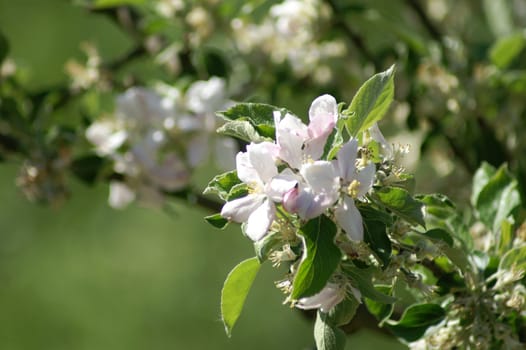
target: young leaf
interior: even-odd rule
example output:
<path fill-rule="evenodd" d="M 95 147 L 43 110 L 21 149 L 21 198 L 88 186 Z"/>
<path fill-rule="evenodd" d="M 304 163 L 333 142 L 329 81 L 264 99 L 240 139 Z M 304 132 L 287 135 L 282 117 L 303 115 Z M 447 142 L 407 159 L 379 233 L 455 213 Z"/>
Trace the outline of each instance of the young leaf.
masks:
<path fill-rule="evenodd" d="M 493 45 L 490 49 L 490 53 L 489 54 L 491 62 L 499 68 L 503 69 L 507 68 L 514 59 L 519 55 L 526 45 L 526 37 L 522 32 L 518 32 L 504 37 L 499 38 Z"/>
<path fill-rule="evenodd" d="M 345 347 L 346 338 L 345 333 L 335 326 L 333 326 L 327 322 L 327 315 L 320 312 L 318 312 L 314 328 L 314 334 L 316 345 L 317 350 L 343 350 Z"/>
<path fill-rule="evenodd" d="M 496 232 L 503 221 L 514 209 L 520 205 L 520 195 L 518 189 L 518 183 L 509 173 L 505 165 L 498 169 L 484 186 L 476 199 L 475 208 L 477 209 L 479 218 L 486 226 Z"/>
<path fill-rule="evenodd" d="M 498 242 L 498 251 L 499 255 L 506 253 L 509 249 L 512 243 L 513 239 L 513 221 L 511 217 L 509 217 L 502 221 L 501 225 L 500 234 Z"/>
<path fill-rule="evenodd" d="M 387 111 L 394 97 L 394 76 L 395 68 L 393 64 L 387 71 L 376 74 L 364 83 L 359 89 L 353 99 L 346 113 L 351 114 L 346 123 L 346 127 L 350 135 L 355 137 L 361 132 L 366 130 L 382 118 Z"/>
<path fill-rule="evenodd" d="M 472 192 L 471 197 L 471 202 L 473 206 L 475 206 L 481 191 L 487 184 L 494 175 L 495 175 L 496 171 L 495 167 L 494 167 L 486 162 L 483 162 L 481 166 L 477 170 L 473 178 Z"/>
<path fill-rule="evenodd" d="M 205 194 L 209 194 L 214 193 L 218 195 L 222 199 L 226 201 L 228 200 L 229 194 L 232 189 L 236 185 L 240 184 L 241 182 L 237 176 L 237 171 L 231 171 L 216 176 L 210 181 L 208 185 L 203 192 Z"/>
<path fill-rule="evenodd" d="M 221 134 L 221 135 L 234 137 L 247 142 L 261 142 L 265 140 L 256 130 L 256 129 L 249 121 L 245 120 L 236 120 L 227 122 L 223 125 L 217 129 L 217 133 Z"/>
<path fill-rule="evenodd" d="M 423 205 L 420 201 L 416 200 L 404 189 L 396 187 L 383 187 L 374 192 L 375 196 L 382 204 L 405 220 L 414 225 L 420 225 L 425 228 L 425 224 L 422 211 Z"/>
<path fill-rule="evenodd" d="M 380 327 L 391 315 L 394 309 L 394 304 L 387 304 L 376 301 L 368 298 L 364 298 L 364 302 L 369 312 L 379 320 Z M 377 286 L 376 289 L 382 293 L 388 295 L 392 295 L 392 286 Z"/>
<path fill-rule="evenodd" d="M 388 321 L 387 324 L 389 329 L 398 337 L 410 342 L 418 340 L 425 332 L 430 327 L 442 321 L 445 316 L 445 312 L 443 308 L 436 304 L 416 304 L 407 308 L 399 321 Z"/>
<path fill-rule="evenodd" d="M 291 298 L 296 300 L 305 297 L 311 296 L 321 291 L 337 267 L 341 259 L 341 252 L 334 242 L 337 231 L 336 225 L 327 217 L 322 215 L 319 217 L 311 220 L 301 227 L 299 234 L 303 237 L 304 243 L 304 251 L 302 260 L 293 283 L 293 289 L 291 294 Z"/>
<path fill-rule="evenodd" d="M 236 322 L 242 310 L 245 301 L 251 286 L 261 266 L 257 258 L 255 257 L 243 261 L 236 266 L 228 275 L 223 287 L 221 295 L 221 312 L 223 321 L 227 335 L 230 336 L 232 329 Z"/>
<path fill-rule="evenodd" d="M 211 215 L 204 218 L 208 223 L 217 228 L 222 229 L 226 227 L 228 225 L 229 221 L 223 217 L 218 213 Z"/>
<path fill-rule="evenodd" d="M 510 271 L 523 272 L 521 273 L 526 274 L 526 245 L 522 245 L 524 246 L 514 248 L 508 251 L 502 258 L 499 264 L 498 270 L 501 272 Z"/>

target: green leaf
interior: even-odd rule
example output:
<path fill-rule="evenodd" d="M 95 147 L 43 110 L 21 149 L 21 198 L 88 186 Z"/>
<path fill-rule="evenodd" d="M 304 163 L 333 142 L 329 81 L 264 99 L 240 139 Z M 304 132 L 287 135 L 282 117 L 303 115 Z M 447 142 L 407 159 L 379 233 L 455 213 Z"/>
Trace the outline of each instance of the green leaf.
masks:
<path fill-rule="evenodd" d="M 205 194 L 210 194 L 214 193 L 218 195 L 223 200 L 227 201 L 231 190 L 237 185 L 241 183 L 241 181 L 237 176 L 237 171 L 231 171 L 216 176 L 210 181 L 208 185 L 203 192 Z"/>
<path fill-rule="evenodd" d="M 395 68 L 393 64 L 387 71 L 376 74 L 364 83 L 358 90 L 345 114 L 350 114 L 346 124 L 346 128 L 351 136 L 356 136 L 361 132 L 365 131 L 384 116 L 394 98 L 394 76 Z"/>
<path fill-rule="evenodd" d="M 274 117 L 274 113 L 279 112 L 282 116 L 290 112 L 285 109 L 266 104 L 258 103 L 239 103 L 225 111 L 217 112 L 217 115 L 228 121 L 248 121 L 254 128 L 254 132 L 263 138 L 268 138 L 275 139 Z M 248 128 L 245 125 L 244 128 Z"/>
<path fill-rule="evenodd" d="M 282 245 L 283 243 L 281 236 L 279 232 L 275 232 L 265 236 L 261 239 L 255 242 L 254 245 L 257 257 L 261 263 L 268 259 L 269 254 L 277 247 Z"/>
<path fill-rule="evenodd" d="M 513 222 L 512 218 L 508 218 L 504 220 L 503 220 L 501 224 L 500 237 L 499 235 L 498 246 L 498 251 L 499 255 L 501 255 L 507 252 L 511 246 L 512 245 L 513 237 Z"/>
<path fill-rule="evenodd" d="M 257 258 L 255 257 L 243 261 L 236 266 L 228 275 L 223 287 L 221 297 L 221 314 L 227 335 L 230 336 L 232 329 L 236 322 L 242 310 L 245 301 L 251 286 L 261 266 Z"/>
<path fill-rule="evenodd" d="M 513 32 L 513 23 L 514 23 L 509 6 L 507 0 L 483 0 L 483 9 L 487 18 L 488 24 L 491 30 L 495 37 L 498 37 L 508 35 Z"/>
<path fill-rule="evenodd" d="M 413 225 L 420 225 L 425 228 L 425 224 L 422 211 L 423 203 L 415 199 L 404 189 L 396 187 L 382 187 L 374 192 L 377 199 L 385 206 L 399 216 L 408 222 Z"/>
<path fill-rule="evenodd" d="M 352 296 L 347 297 L 331 309 L 327 314 L 327 322 L 336 327 L 343 326 L 351 322 L 355 315 L 358 307 L 360 303 L 357 299 Z"/>
<path fill-rule="evenodd" d="M 410 342 L 418 340 L 425 332 L 430 327 L 442 321 L 445 316 L 445 312 L 443 308 L 436 304 L 416 304 L 407 308 L 399 321 L 388 321 L 387 324 L 389 329 L 398 337 Z"/>
<path fill-rule="evenodd" d="M 327 321 L 327 315 L 326 315 L 318 311 L 314 329 L 314 336 L 317 350 L 343 350 L 345 347 L 346 338 L 345 333 L 336 327 L 331 325 Z"/>
<path fill-rule="evenodd" d="M 217 129 L 217 133 L 226 136 L 234 137 L 247 142 L 253 142 L 257 143 L 267 140 L 257 132 L 255 127 L 247 120 L 234 120 L 226 123 Z"/>
<path fill-rule="evenodd" d="M 89 185 L 93 185 L 96 181 L 100 173 L 104 166 L 108 164 L 107 160 L 103 158 L 96 155 L 87 155 L 74 159 L 70 165 L 70 169 L 73 174 L 79 179 L 85 183 Z"/>
<path fill-rule="evenodd" d="M 507 68 L 510 64 L 521 52 L 524 48 L 526 44 L 526 39 L 524 33 L 519 32 L 503 37 L 499 38 L 493 45 L 490 49 L 489 55 L 491 62 L 499 68 L 503 69 Z"/>
<path fill-rule="evenodd" d="M 384 222 L 377 220 L 374 216 L 370 217 L 368 213 L 362 216 L 364 220 L 364 240 L 370 247 L 382 262 L 384 267 L 385 267 L 389 264 L 392 250 L 391 243 L 386 231 L 386 225 Z"/>
<path fill-rule="evenodd" d="M 226 227 L 228 225 L 229 221 L 223 217 L 218 213 L 211 215 L 204 218 L 208 223 L 217 228 L 222 229 Z"/>
<path fill-rule="evenodd" d="M 93 5 L 94 8 L 102 8 L 113 7 L 131 5 L 141 5 L 146 1 L 144 0 L 96 0 Z"/>
<path fill-rule="evenodd" d="M 389 304 L 378 302 L 374 300 L 368 298 L 364 298 L 364 302 L 369 312 L 379 320 L 380 327 L 391 315 L 394 309 L 394 304 Z M 386 295 L 392 295 L 392 286 L 376 286 L 377 290 Z"/>
<path fill-rule="evenodd" d="M 449 233 L 445 230 L 439 228 L 435 228 L 422 233 L 425 236 L 434 240 L 441 241 L 445 243 L 449 246 L 452 247 L 454 243 L 453 239 Z"/>
<path fill-rule="evenodd" d="M 480 220 L 489 228 L 496 232 L 500 226 L 502 221 L 516 208 L 520 205 L 520 195 L 518 189 L 518 183 L 509 173 L 506 166 L 501 166 L 481 190 L 476 200 L 475 208 L 477 209 Z"/>
<path fill-rule="evenodd" d="M 334 239 L 337 232 L 337 226 L 327 217 L 322 215 L 319 217 L 311 220 L 301 227 L 299 233 L 303 238 L 305 243 L 302 261 L 298 268 L 297 274 L 294 279 L 291 297 L 294 300 L 314 295 L 323 289 L 329 279 L 336 269 L 341 260 L 341 250 L 334 244 Z"/>
<path fill-rule="evenodd" d="M 508 251 L 502 258 L 499 264 L 498 270 L 501 272 L 510 271 L 521 272 L 526 276 L 526 245 L 522 245 L 522 246 L 514 248 Z"/>
<path fill-rule="evenodd" d="M 474 175 L 473 180 L 471 199 L 471 205 L 475 206 L 481 191 L 487 185 L 491 178 L 495 175 L 496 171 L 495 167 L 494 167 L 486 162 L 483 162 L 481 166 L 477 170 Z"/>
<path fill-rule="evenodd" d="M 378 271 L 376 268 L 372 267 L 361 269 L 353 265 L 351 266 L 347 266 L 344 268 L 345 272 L 351 281 L 353 286 L 358 289 L 359 289 L 363 296 L 378 302 L 386 304 L 394 303 L 396 299 L 377 290 L 373 284 L 372 280 L 373 278 L 373 274 Z"/>

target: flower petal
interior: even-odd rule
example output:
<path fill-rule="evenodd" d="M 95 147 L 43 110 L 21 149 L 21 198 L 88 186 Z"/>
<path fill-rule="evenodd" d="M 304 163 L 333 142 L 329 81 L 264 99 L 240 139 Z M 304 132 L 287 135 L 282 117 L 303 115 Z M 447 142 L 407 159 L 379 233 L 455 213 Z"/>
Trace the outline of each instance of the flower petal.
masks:
<path fill-rule="evenodd" d="M 276 165 L 275 164 L 275 160 L 277 153 L 277 148 L 275 144 L 268 142 L 264 142 L 260 143 L 254 144 L 253 143 L 247 146 L 247 152 L 250 164 L 257 174 L 262 184 L 269 182 L 272 178 L 278 174 Z"/>
<path fill-rule="evenodd" d="M 328 136 L 331 132 L 335 125 L 338 117 L 338 107 L 335 98 L 330 95 L 327 94 L 320 96 L 313 101 L 309 109 L 309 136 L 313 137 L 317 137 L 321 135 L 325 135 Z"/>
<path fill-rule="evenodd" d="M 321 312 L 327 313 L 335 306 L 343 300 L 345 296 L 345 290 L 340 286 L 334 283 L 327 283 L 327 285 L 318 293 L 310 297 L 302 298 L 298 300 L 295 306 L 301 309 L 317 309 L 319 308 Z"/>
<path fill-rule="evenodd" d="M 248 219 L 247 224 L 245 227 L 245 232 L 248 237 L 254 241 L 258 241 L 265 236 L 275 217 L 275 206 L 273 202 L 268 199 L 266 199 L 257 209 L 252 212 Z"/>
<path fill-rule="evenodd" d="M 374 182 L 375 176 L 376 168 L 374 164 L 370 163 L 358 172 L 356 173 L 354 177 L 360 184 L 358 188 L 357 195 L 358 198 L 363 197 L 371 188 Z"/>
<path fill-rule="evenodd" d="M 353 199 L 347 196 L 345 196 L 342 204 L 338 205 L 335 210 L 335 217 L 337 222 L 343 229 L 347 234 L 350 239 L 356 241 L 362 241 L 364 233 L 363 230 L 363 221 L 361 215 L 359 211 L 355 205 Z"/>
<path fill-rule="evenodd" d="M 358 148 L 358 141 L 352 137 L 350 140 L 341 147 L 337 154 L 337 160 L 334 162 L 337 166 L 338 172 L 341 178 L 346 182 L 350 182 L 353 178 L 356 167 L 355 165 L 357 156 Z"/>
<path fill-rule="evenodd" d="M 250 161 L 249 156 L 247 152 L 239 152 L 236 156 L 236 165 L 237 175 L 239 179 L 245 183 L 250 184 L 256 183 L 257 184 L 262 185 L 261 181 L 257 172 L 252 165 Z"/>
<path fill-rule="evenodd" d="M 135 192 L 129 186 L 124 183 L 117 181 L 111 181 L 109 188 L 109 195 L 108 202 L 111 207 L 117 209 L 122 209 L 128 206 L 132 202 L 133 202 L 136 196 Z"/>
<path fill-rule="evenodd" d="M 225 203 L 221 211 L 221 216 L 229 220 L 241 223 L 247 221 L 252 213 L 260 206 L 266 198 L 266 196 L 262 194 L 250 194 L 246 196 Z"/>
<path fill-rule="evenodd" d="M 303 159 L 303 150 L 302 150 L 304 142 L 307 137 L 307 128 L 300 119 L 290 114 L 286 114 L 282 120 L 279 120 L 279 117 L 276 113 L 275 117 L 276 129 L 276 140 L 279 147 L 279 157 L 293 168 L 300 169 Z"/>
<path fill-rule="evenodd" d="M 300 180 L 301 179 L 288 168 L 281 173 L 273 178 L 267 186 L 266 194 L 275 202 L 282 202 L 284 195 L 290 191 L 297 185 Z"/>
<path fill-rule="evenodd" d="M 299 172 L 302 175 L 309 187 L 311 187 L 314 193 L 319 194 L 325 194 L 330 197 L 334 197 L 336 201 L 338 196 L 339 186 L 339 179 L 331 162 L 327 161 L 316 161 L 316 162 L 304 164 Z"/>

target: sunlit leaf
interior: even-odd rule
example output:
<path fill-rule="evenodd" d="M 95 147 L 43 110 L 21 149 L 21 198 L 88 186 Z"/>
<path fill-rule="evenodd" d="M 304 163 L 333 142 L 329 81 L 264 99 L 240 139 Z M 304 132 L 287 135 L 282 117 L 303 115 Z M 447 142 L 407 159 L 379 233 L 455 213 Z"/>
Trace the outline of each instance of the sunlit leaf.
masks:
<path fill-rule="evenodd" d="M 231 171 L 216 176 L 210 181 L 208 185 L 203 192 L 205 194 L 216 194 L 222 199 L 227 201 L 231 190 L 237 185 L 241 183 L 241 181 L 237 176 L 237 171 Z"/>
<path fill-rule="evenodd" d="M 407 308 L 399 321 L 387 321 L 388 328 L 398 337 L 410 342 L 418 340 L 425 332 L 430 327 L 442 321 L 445 316 L 445 312 L 443 308 L 436 304 L 416 304 Z"/>
<path fill-rule="evenodd" d="M 347 111 L 349 115 L 346 125 L 347 130 L 351 136 L 356 136 L 361 132 L 366 130 L 382 118 L 387 111 L 394 98 L 394 76 L 395 68 L 393 64 L 387 71 L 376 74 L 364 83 L 359 89 L 353 99 Z"/>
<path fill-rule="evenodd" d="M 228 220 L 221 216 L 222 215 L 218 213 L 216 214 L 210 215 L 205 217 L 204 219 L 210 224 L 215 227 L 221 229 L 225 228 L 228 224 L 229 222 Z"/>
<path fill-rule="evenodd" d="M 519 55 L 524 48 L 526 44 L 526 38 L 523 32 L 519 32 L 503 37 L 499 38 L 490 49 L 490 53 L 489 53 L 491 62 L 501 69 L 508 67 L 513 60 Z"/>
<path fill-rule="evenodd" d="M 382 187 L 374 192 L 375 197 L 386 207 L 413 225 L 419 225 L 425 228 L 425 223 L 422 211 L 423 207 L 423 203 L 415 199 L 404 189 L 396 187 Z"/>
<path fill-rule="evenodd" d="M 260 268 L 259 260 L 255 257 L 243 261 L 236 266 L 228 275 L 223 287 L 221 295 L 221 313 L 226 332 L 230 336 L 233 328 L 243 308 L 247 295 Z"/>

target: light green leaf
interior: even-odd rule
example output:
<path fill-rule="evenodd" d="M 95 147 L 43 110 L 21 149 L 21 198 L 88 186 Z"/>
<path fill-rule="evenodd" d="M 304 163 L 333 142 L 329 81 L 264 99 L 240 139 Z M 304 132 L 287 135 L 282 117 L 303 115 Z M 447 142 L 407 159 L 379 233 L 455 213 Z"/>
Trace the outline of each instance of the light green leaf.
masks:
<path fill-rule="evenodd" d="M 243 261 L 236 266 L 228 275 L 223 287 L 221 295 L 221 314 L 227 335 L 230 336 L 233 328 L 243 308 L 244 303 L 254 280 L 261 266 L 257 258 L 255 257 Z"/>
<path fill-rule="evenodd" d="M 498 270 L 501 272 L 508 271 L 512 271 L 521 272 L 526 276 L 526 245 L 522 245 L 522 246 L 514 248 L 508 251 L 502 258 L 499 264 Z"/>
<path fill-rule="evenodd" d="M 364 83 L 359 89 L 353 99 L 347 111 L 343 113 L 350 115 L 346 123 L 346 127 L 350 135 L 355 137 L 361 132 L 365 131 L 384 116 L 394 98 L 394 76 L 395 68 L 393 64 L 387 71 L 376 74 Z"/>
<path fill-rule="evenodd" d="M 524 48 L 526 44 L 526 38 L 523 32 L 519 32 L 503 37 L 499 38 L 493 45 L 490 49 L 490 53 L 489 54 L 491 62 L 499 68 L 503 69 L 507 68 L 510 64 L 521 52 Z"/>
<path fill-rule="evenodd" d="M 422 210 L 423 208 L 423 203 L 415 199 L 404 189 L 396 187 L 382 187 L 374 192 L 375 197 L 386 207 L 408 222 L 414 225 L 420 225 L 425 228 L 425 223 Z"/>
<path fill-rule="evenodd" d="M 327 322 L 336 327 L 343 326 L 351 322 L 355 315 L 358 307 L 360 303 L 354 296 L 349 296 L 332 308 L 327 314 Z"/>
<path fill-rule="evenodd" d="M 245 120 L 234 120 L 226 123 L 217 129 L 217 133 L 221 134 L 221 135 L 234 137 L 247 142 L 261 142 L 267 140 L 267 139 L 259 134 L 256 129 L 249 121 Z"/>
<path fill-rule="evenodd" d="M 345 333 L 338 328 L 329 324 L 327 321 L 327 315 L 320 312 L 318 312 L 314 328 L 314 334 L 316 345 L 317 350 L 343 350 L 345 347 L 346 338 Z"/>
<path fill-rule="evenodd" d="M 266 235 L 261 239 L 255 242 L 254 245 L 257 257 L 261 263 L 268 259 L 269 254 L 276 248 L 282 245 L 283 241 L 281 236 L 279 232 L 274 232 L 274 233 Z"/>
<path fill-rule="evenodd" d="M 500 227 L 501 223 L 514 209 L 520 205 L 520 196 L 517 182 L 509 173 L 505 165 L 500 167 L 482 189 L 477 198 L 475 208 L 477 209 L 480 220 L 489 228 L 496 232 Z"/>
<path fill-rule="evenodd" d="M 336 225 L 325 214 L 319 217 L 311 220 L 301 227 L 299 233 L 303 238 L 305 243 L 304 250 L 304 254 L 293 283 L 293 289 L 290 297 L 295 300 L 305 297 L 311 296 L 321 291 L 337 267 L 341 260 L 341 250 L 335 245 L 334 240 L 337 230 Z"/>
<path fill-rule="evenodd" d="M 445 312 L 443 308 L 436 304 L 416 304 L 407 308 L 399 321 L 387 321 L 388 328 L 398 337 L 410 342 L 418 340 L 425 332 L 430 327 L 442 321 L 445 316 Z"/>
<path fill-rule="evenodd" d="M 502 221 L 501 226 L 500 234 L 498 242 L 498 251 L 499 255 L 502 255 L 508 251 L 512 243 L 513 239 L 513 221 L 511 217 L 510 217 Z"/>
<path fill-rule="evenodd" d="M 205 194 L 216 194 L 225 201 L 229 199 L 229 195 L 236 185 L 241 184 L 241 180 L 237 176 L 237 171 L 231 171 L 216 176 L 210 181 L 208 185 L 203 192 Z"/>
<path fill-rule="evenodd" d="M 477 170 L 473 178 L 472 192 L 471 197 L 471 202 L 473 206 L 475 206 L 481 191 L 487 184 L 494 175 L 495 175 L 496 171 L 495 167 L 484 161 L 481 166 Z"/>
<path fill-rule="evenodd" d="M 483 7 L 489 26 L 495 37 L 505 36 L 511 34 L 513 30 L 513 21 L 510 9 L 508 5 L 508 0 L 483 0 Z"/>
<path fill-rule="evenodd" d="M 368 298 L 364 298 L 364 302 L 369 312 L 379 320 L 380 327 L 391 315 L 394 309 L 394 304 L 389 304 L 378 302 L 374 300 Z M 391 295 L 393 287 L 391 286 L 385 286 L 376 286 L 376 289 L 380 292 L 386 295 Z"/>

